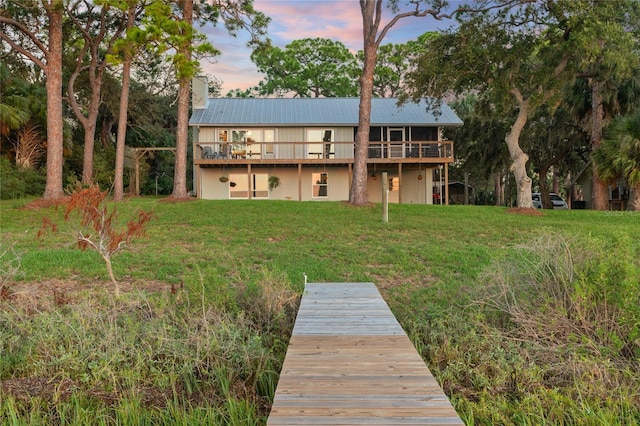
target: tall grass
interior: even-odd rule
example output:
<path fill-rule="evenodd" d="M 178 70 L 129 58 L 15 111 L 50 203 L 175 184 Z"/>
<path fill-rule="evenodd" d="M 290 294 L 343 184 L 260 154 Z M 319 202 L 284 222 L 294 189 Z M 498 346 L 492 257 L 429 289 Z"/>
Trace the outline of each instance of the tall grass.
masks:
<path fill-rule="evenodd" d="M 137 209 L 155 211 L 146 236 L 113 258 L 114 273 L 122 286 L 123 296 L 116 300 L 109 291 L 108 278 L 97 254 L 73 249 L 73 224 L 60 222 L 59 232 L 42 240 L 35 237 L 43 216 L 62 217 L 59 209 L 27 210 L 16 200 L 0 202 L 2 248 L 13 246 L 10 256 L 0 258 L 4 290 L 0 295 L 0 424 L 265 424 L 306 274 L 311 281 L 374 281 L 466 421 L 481 424 L 633 424 L 638 422 L 638 371 L 627 365 L 615 379 L 623 385 L 599 401 L 592 394 L 598 377 L 557 376 L 551 366 L 532 359 L 537 344 L 515 335 L 518 319 L 501 308 L 499 280 L 487 271 L 514 271 L 513 260 L 528 259 L 527 265 L 541 265 L 543 247 L 533 257 L 520 247 L 541 244 L 539 240 L 584 241 L 590 261 L 573 275 L 584 284 L 578 293 L 604 297 L 593 291 L 603 284 L 615 285 L 619 266 L 631 281 L 640 264 L 640 215 L 585 211 L 548 211 L 541 217 L 516 215 L 494 207 L 390 205 L 389 224 L 382 223 L 380 206 L 354 208 L 341 203 L 309 203 L 278 201 L 198 201 L 172 204 L 149 197 L 122 202 L 118 208 L 124 218 Z M 561 371 L 610 373 L 617 364 L 606 365 L 612 350 L 622 351 L 624 344 L 608 330 L 596 333 L 603 350 L 578 369 L 574 359 Z M 544 313 L 551 305 L 528 304 L 521 298 L 519 304 Z M 633 294 L 633 280 L 624 287 Z M 570 354 L 585 356 L 578 348 Z M 586 277 L 596 277 L 588 286 Z"/>

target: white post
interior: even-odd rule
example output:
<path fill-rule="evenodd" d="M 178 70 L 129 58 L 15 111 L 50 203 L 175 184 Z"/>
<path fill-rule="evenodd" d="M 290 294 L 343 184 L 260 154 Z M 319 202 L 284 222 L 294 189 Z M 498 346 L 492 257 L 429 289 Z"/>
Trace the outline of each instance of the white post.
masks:
<path fill-rule="evenodd" d="M 382 205 L 383 215 L 382 213 L 384 223 L 388 223 L 388 196 L 389 192 L 387 172 L 382 172 Z"/>

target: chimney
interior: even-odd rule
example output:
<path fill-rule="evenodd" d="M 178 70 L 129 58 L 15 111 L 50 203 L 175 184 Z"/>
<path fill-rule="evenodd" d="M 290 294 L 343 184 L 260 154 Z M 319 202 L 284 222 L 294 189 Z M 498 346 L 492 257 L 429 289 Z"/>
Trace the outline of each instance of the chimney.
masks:
<path fill-rule="evenodd" d="M 208 95 L 208 81 L 206 76 L 197 76 L 192 78 L 192 106 L 193 110 L 201 109 L 205 109 L 207 105 Z"/>

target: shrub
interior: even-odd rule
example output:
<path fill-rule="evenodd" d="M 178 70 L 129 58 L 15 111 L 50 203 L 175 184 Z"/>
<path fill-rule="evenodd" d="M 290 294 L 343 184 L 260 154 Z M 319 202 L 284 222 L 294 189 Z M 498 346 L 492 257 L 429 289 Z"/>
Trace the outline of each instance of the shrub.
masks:
<path fill-rule="evenodd" d="M 38 170 L 30 168 L 24 168 L 15 166 L 7 157 L 0 157 L 0 199 L 11 199 L 20 198 L 33 195 L 40 196 L 44 191 L 46 179 Z"/>
<path fill-rule="evenodd" d="M 640 355 L 640 294 L 637 289 L 640 278 L 640 266 L 628 237 L 605 240 L 589 237 L 569 239 L 560 235 L 548 234 L 540 237 L 525 246 L 515 247 L 507 258 L 494 264 L 484 276 L 487 287 L 479 303 L 487 309 L 487 314 L 494 324 L 509 338 L 522 343 L 521 347 L 526 356 L 545 369 L 544 380 L 547 387 L 570 386 L 579 383 L 586 396 L 606 398 L 609 392 L 633 383 L 640 374 L 637 360 Z"/>
<path fill-rule="evenodd" d="M 107 192 L 102 192 L 96 183 L 87 187 L 77 186 L 76 190 L 72 193 L 67 204 L 64 217 L 66 222 L 76 213 L 79 218 L 78 230 L 74 233 L 79 247 L 82 251 L 89 248 L 98 252 L 104 260 L 110 279 L 114 285 L 116 297 L 119 297 L 119 286 L 113 273 L 111 260 L 112 256 L 122 250 L 134 238 L 144 236 L 146 225 L 152 218 L 152 212 L 139 211 L 137 217 L 128 221 L 122 229 L 116 229 L 118 216 L 117 209 L 108 210 L 106 203 Z M 43 229 L 38 232 L 38 236 L 42 236 L 45 229 L 50 228 L 54 231 L 58 228 L 51 220 L 45 217 L 43 221 Z"/>

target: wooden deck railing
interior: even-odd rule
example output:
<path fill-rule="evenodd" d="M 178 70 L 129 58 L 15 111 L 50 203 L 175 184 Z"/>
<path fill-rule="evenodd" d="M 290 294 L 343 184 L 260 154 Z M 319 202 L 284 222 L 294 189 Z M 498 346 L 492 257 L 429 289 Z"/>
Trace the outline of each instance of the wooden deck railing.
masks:
<path fill-rule="evenodd" d="M 202 142 L 196 144 L 195 157 L 197 162 L 201 164 L 234 162 L 243 163 L 253 160 L 264 162 L 302 161 L 307 162 L 352 162 L 354 157 L 354 142 L 308 143 L 310 142 L 244 143 Z M 368 148 L 368 157 L 371 162 L 380 162 L 385 160 L 411 162 L 453 162 L 453 141 L 395 141 L 393 142 L 370 142 Z"/>

